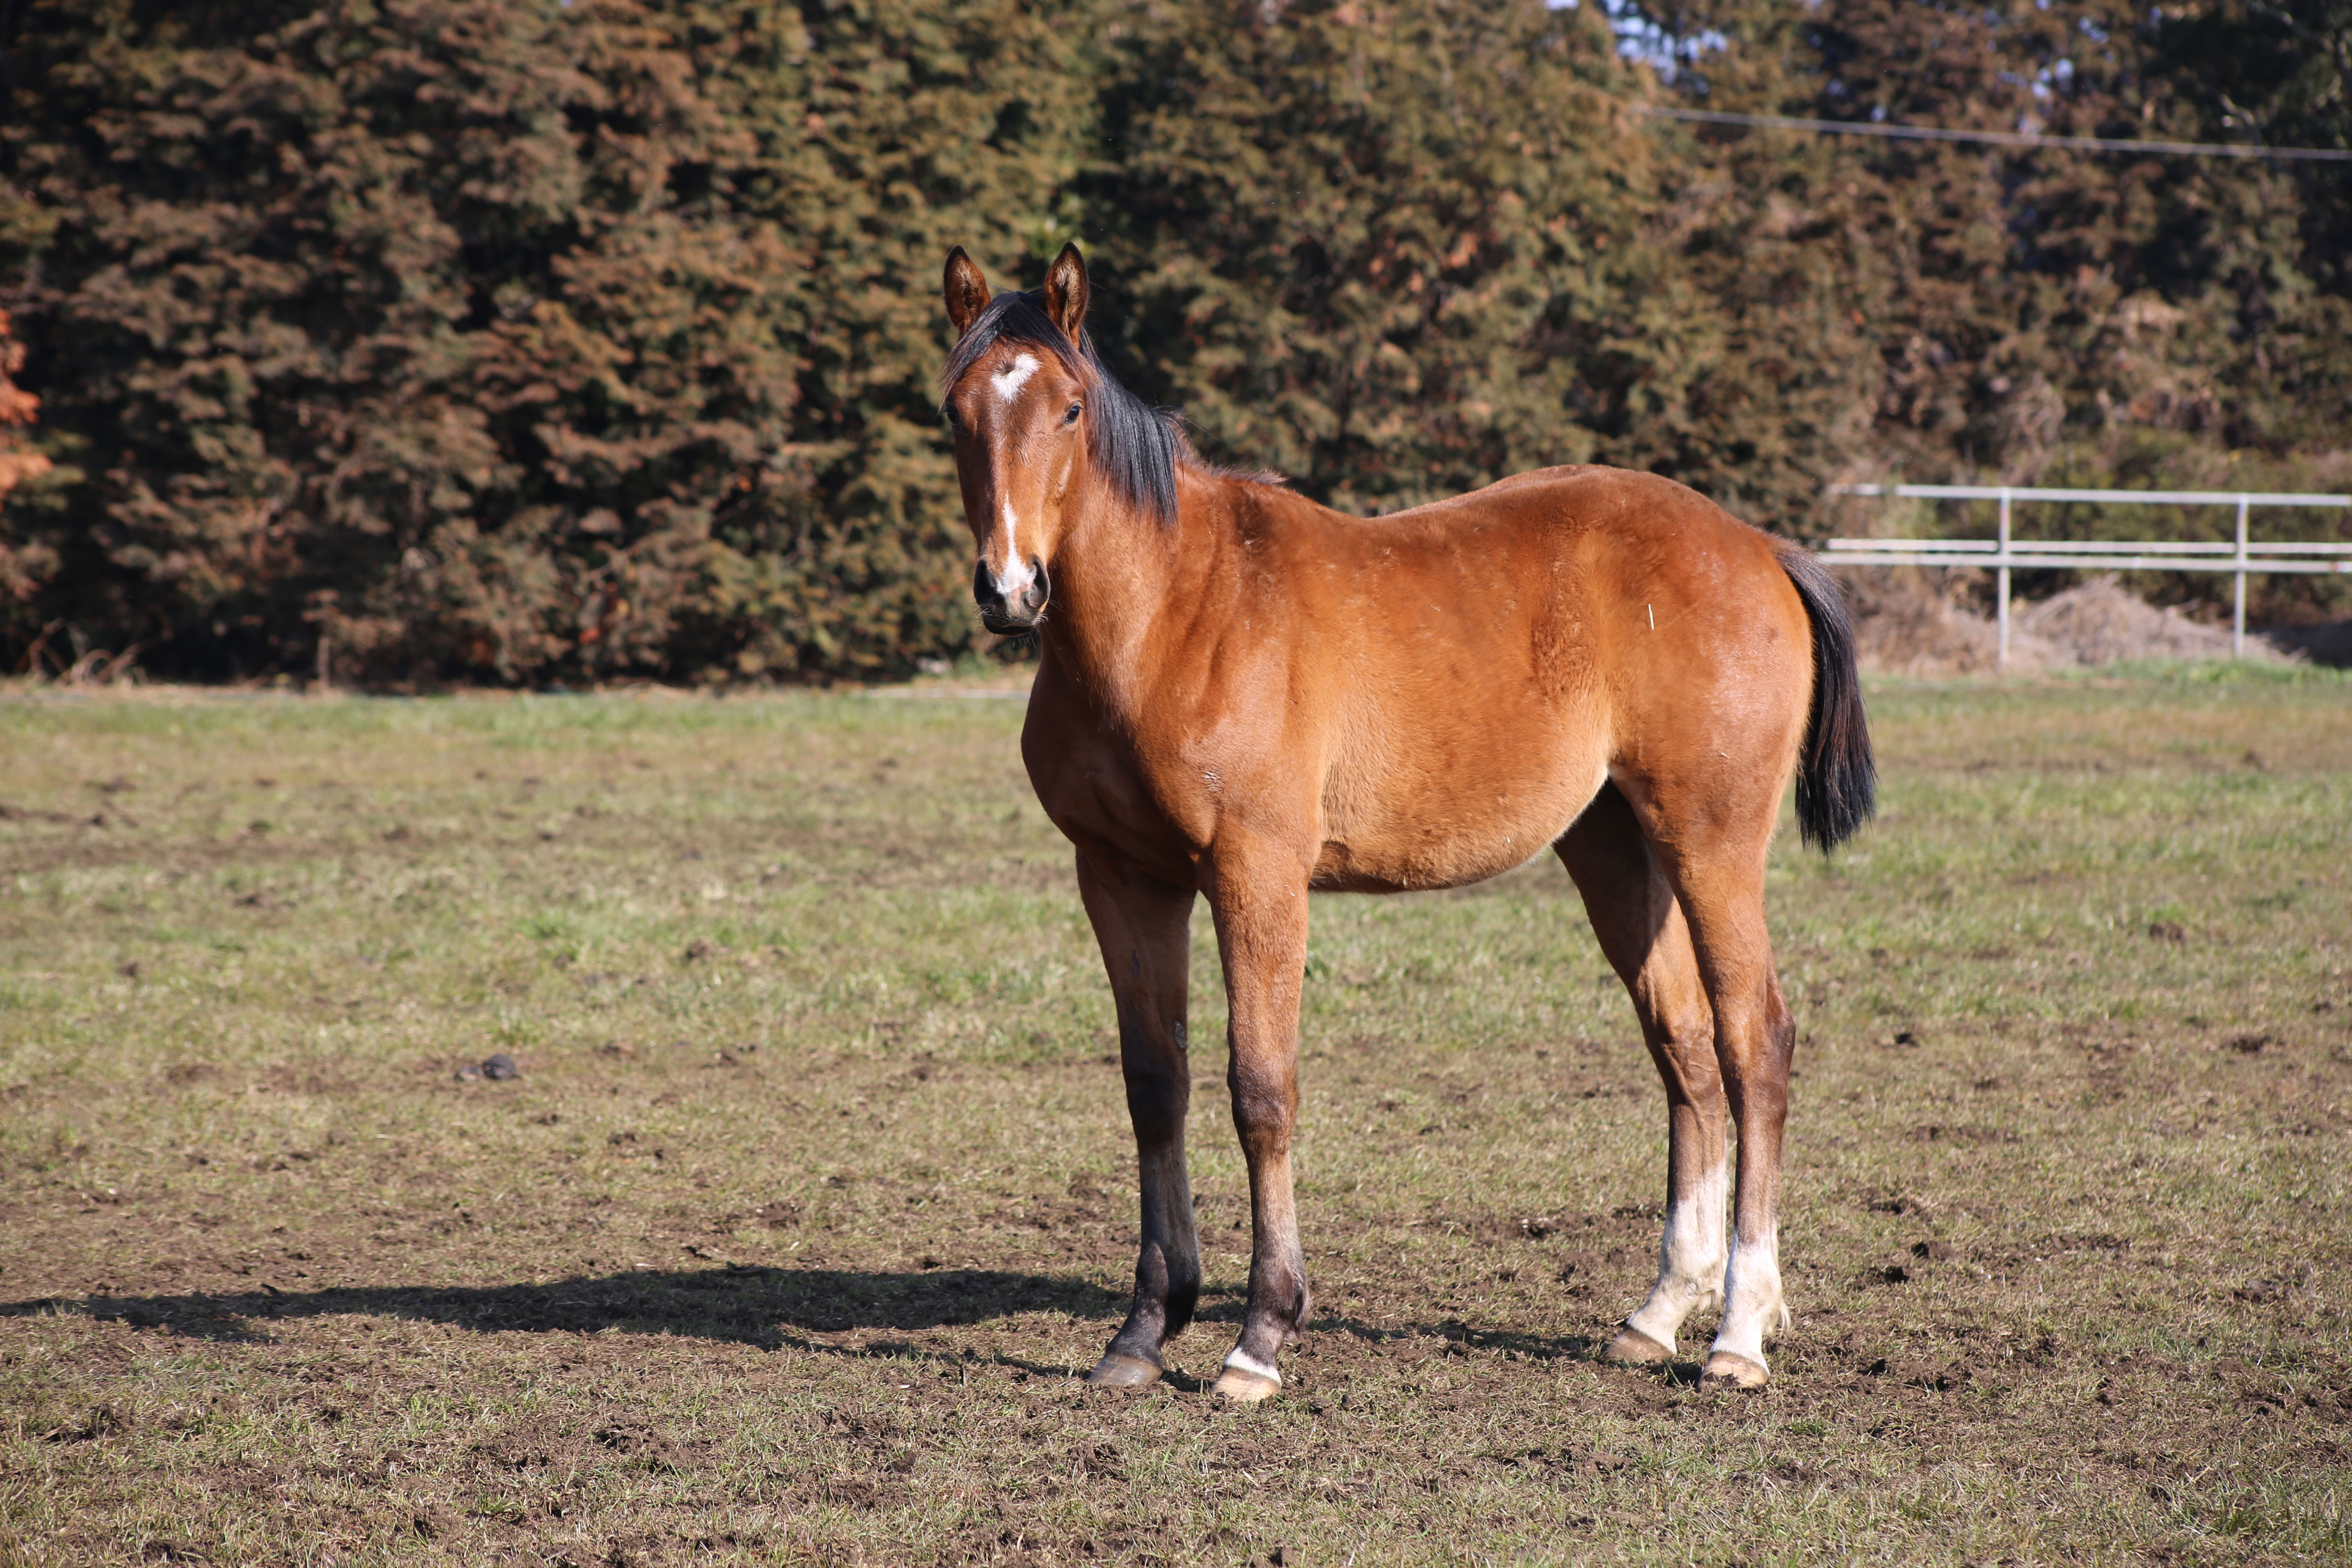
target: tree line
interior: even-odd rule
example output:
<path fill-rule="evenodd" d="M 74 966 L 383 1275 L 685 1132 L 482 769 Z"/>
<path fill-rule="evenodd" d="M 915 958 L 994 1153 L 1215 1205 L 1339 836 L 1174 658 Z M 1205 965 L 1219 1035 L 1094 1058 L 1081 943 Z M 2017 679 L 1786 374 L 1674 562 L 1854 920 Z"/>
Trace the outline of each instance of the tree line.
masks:
<path fill-rule="evenodd" d="M 102 658 L 190 679 L 313 671 L 376 683 L 884 678 L 984 641 L 965 597 L 969 552 L 934 384 L 950 336 L 936 292 L 940 257 L 963 243 L 999 282 L 1031 286 L 1066 239 L 1088 252 L 1100 348 L 1138 392 L 1182 411 L 1202 449 L 1354 511 L 1393 510 L 1549 462 L 1605 461 L 1670 474 L 1762 525 L 1805 537 L 1855 521 L 1823 500 L 1828 483 L 1861 479 L 2309 489 L 2352 480 L 2352 166 L 1884 140 L 1665 121 L 1655 106 L 2135 140 L 2352 146 L 2352 3 L 1843 0 L 1547 6 L 1538 0 L 19 0 L 0 29 L 0 663 L 12 671 Z M 2336 589 L 2317 579 L 2272 589 L 2274 612 L 2329 610 Z M 2076 531 L 2205 524 L 2085 516 Z"/>

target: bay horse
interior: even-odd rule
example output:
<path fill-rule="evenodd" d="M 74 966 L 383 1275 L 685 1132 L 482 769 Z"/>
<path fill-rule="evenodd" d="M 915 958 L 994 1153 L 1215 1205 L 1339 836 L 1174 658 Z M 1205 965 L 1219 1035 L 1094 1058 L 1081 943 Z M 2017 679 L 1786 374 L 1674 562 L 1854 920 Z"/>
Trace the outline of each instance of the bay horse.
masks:
<path fill-rule="evenodd" d="M 1690 1313 L 1722 1309 L 1701 1383 L 1750 1388 L 1767 1381 L 1764 1338 L 1788 1324 L 1777 1254 L 1776 1205 L 1794 1026 L 1779 985 L 1763 910 L 1767 848 L 1792 773 L 1801 832 L 1826 850 L 1873 813 L 1874 776 L 1849 624 L 1835 584 L 1812 558 L 1668 479 L 1598 466 L 1542 468 L 1460 497 L 1370 520 L 1337 513 L 1269 479 L 1221 471 L 1196 458 L 1173 418 L 1147 405 L 1108 374 L 1085 332 L 1090 281 L 1074 246 L 1060 252 L 1038 291 L 995 293 L 960 246 L 946 259 L 944 302 L 960 336 L 942 375 L 962 503 L 979 551 L 971 586 L 987 627 L 1041 640 L 1021 748 L 1041 805 L 1076 848 L 1076 881 L 1115 994 L 1121 1064 L 1139 1158 L 1142 1229 L 1131 1309 L 1088 1381 L 1134 1388 L 1161 1377 L 1163 1348 L 1192 1317 L 1202 1279 L 1187 1164 L 1189 919 L 1196 894 L 1209 900 L 1228 990 L 1231 1105 L 1248 1167 L 1254 1233 L 1245 1322 L 1211 1392 L 1246 1402 L 1280 1389 L 1279 1353 L 1306 1326 L 1310 1304 L 1292 1186 L 1298 1026 L 1311 889 L 1385 892 L 1459 887 L 1509 870 L 1550 847 L 1580 889 L 1601 949 L 1630 994 L 1668 1100 L 1668 1199 L 1656 1282 L 1603 1352 L 1620 1363 L 1667 1362 Z M 1733 1235 L 1726 1247 L 1727 1154 L 1738 1131 Z"/>

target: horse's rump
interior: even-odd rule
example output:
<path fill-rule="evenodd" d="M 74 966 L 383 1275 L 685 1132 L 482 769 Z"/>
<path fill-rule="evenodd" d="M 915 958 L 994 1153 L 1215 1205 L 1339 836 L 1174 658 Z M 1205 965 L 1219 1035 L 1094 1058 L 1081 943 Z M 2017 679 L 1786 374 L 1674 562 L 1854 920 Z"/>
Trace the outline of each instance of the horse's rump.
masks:
<path fill-rule="evenodd" d="M 1869 761 L 1847 628 L 1833 588 L 1808 559 L 1685 487 L 1656 477 L 1591 466 L 1527 473 L 1465 496 L 1372 520 L 1341 519 L 1290 495 L 1252 501 L 1269 525 L 1254 543 L 1264 594 L 1291 595 L 1298 635 L 1324 646 L 1320 664 L 1336 686 L 1318 705 L 1334 726 L 1324 802 L 1331 827 L 1318 885 L 1362 890 L 1456 885 L 1518 864 L 1563 831 L 1611 775 L 1635 795 L 1719 788 L 1744 778 L 1772 800 L 1796 767 L 1809 839 L 1843 837 L 1868 812 Z M 1255 637 L 1273 615 L 1236 615 Z"/>

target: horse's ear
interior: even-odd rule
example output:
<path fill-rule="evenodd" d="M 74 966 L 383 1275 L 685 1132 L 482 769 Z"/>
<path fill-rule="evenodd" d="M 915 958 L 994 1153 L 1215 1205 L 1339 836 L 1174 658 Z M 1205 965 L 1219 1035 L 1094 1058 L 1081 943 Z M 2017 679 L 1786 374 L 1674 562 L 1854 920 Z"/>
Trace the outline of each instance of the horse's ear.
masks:
<path fill-rule="evenodd" d="M 1075 244 L 1066 243 L 1046 273 L 1044 291 L 1046 312 L 1074 345 L 1081 343 L 1089 295 L 1089 283 L 1085 264 Z"/>
<path fill-rule="evenodd" d="M 961 337 L 990 303 L 990 290 L 983 274 L 960 245 L 950 252 L 944 268 L 943 290 L 947 310 Z"/>

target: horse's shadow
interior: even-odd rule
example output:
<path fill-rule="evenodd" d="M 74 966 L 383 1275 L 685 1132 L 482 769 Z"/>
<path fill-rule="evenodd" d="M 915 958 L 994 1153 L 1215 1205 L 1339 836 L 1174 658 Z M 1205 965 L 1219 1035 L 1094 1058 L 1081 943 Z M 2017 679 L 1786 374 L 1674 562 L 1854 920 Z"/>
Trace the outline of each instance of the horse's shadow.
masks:
<path fill-rule="evenodd" d="M 921 1333 L 972 1326 L 1024 1313 L 1051 1312 L 1109 1323 L 1124 1318 L 1130 1298 L 1081 1278 L 983 1269 L 864 1270 L 729 1267 L 704 1269 L 635 1271 L 547 1282 L 465 1287 L 358 1287 L 289 1292 L 267 1285 L 249 1290 L 166 1295 L 38 1299 L 0 1303 L 0 1316 L 72 1314 L 222 1342 L 267 1342 L 272 1320 L 355 1314 L 443 1323 L 483 1332 L 593 1334 L 611 1331 L 865 1357 L 988 1362 L 1053 1376 L 1068 1372 L 1009 1357 L 883 1338 L 845 1341 L 818 1336 Z M 1341 1318 L 1318 1317 L 1310 1328 L 1372 1342 L 1430 1335 L 1459 1344 L 1507 1349 L 1538 1360 L 1591 1360 L 1594 1346 L 1582 1337 L 1476 1333 L 1456 1321 L 1381 1329 Z M 1241 1318 L 1241 1290 L 1213 1287 L 1204 1292 L 1201 1320 L 1205 1326 Z"/>
<path fill-rule="evenodd" d="M 683 1270 L 639 1270 L 546 1282 L 463 1287 L 419 1286 L 332 1288 L 294 1293 L 266 1285 L 248 1290 L 131 1297 L 109 1295 L 0 1303 L 0 1316 L 72 1313 L 227 1342 L 266 1340 L 268 1321 L 352 1313 L 438 1322 L 482 1331 L 664 1334 L 776 1349 L 807 1335 L 877 1330 L 908 1333 L 968 1326 L 1025 1312 L 1048 1311 L 1097 1319 L 1123 1317 L 1129 1299 L 1082 1279 L 981 1269 L 935 1269 L 906 1272 L 728 1267 Z"/>

